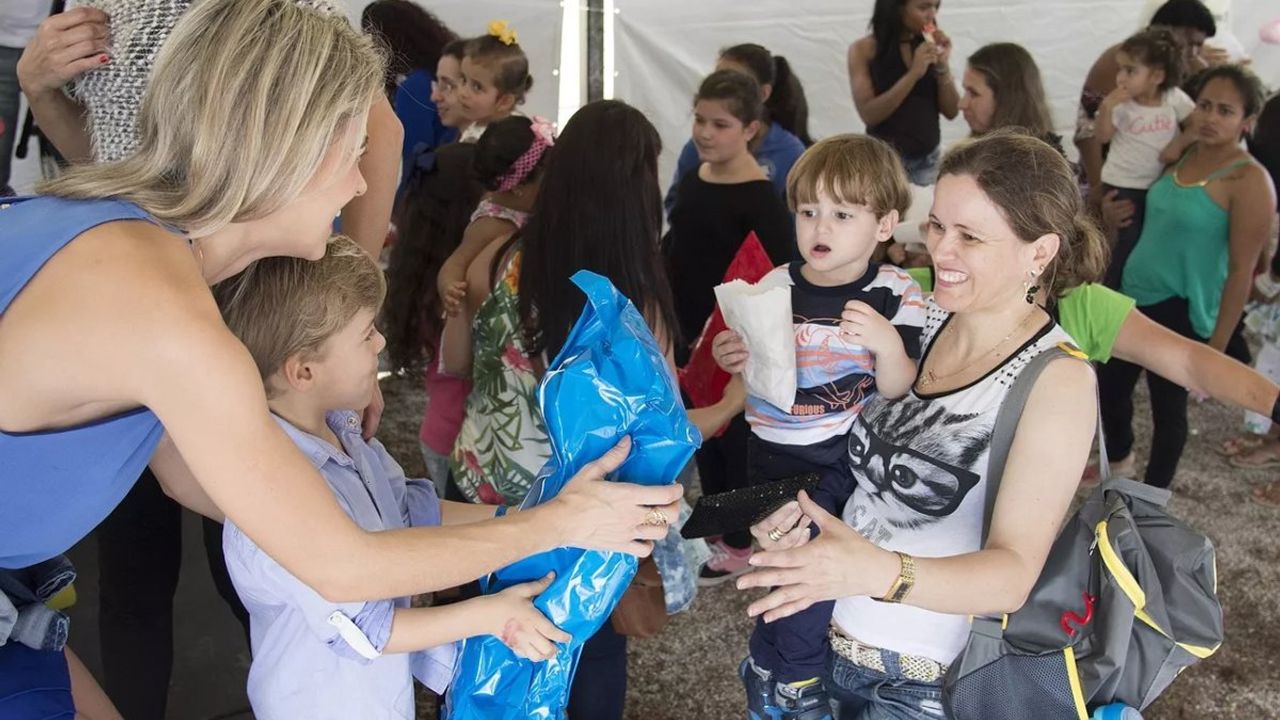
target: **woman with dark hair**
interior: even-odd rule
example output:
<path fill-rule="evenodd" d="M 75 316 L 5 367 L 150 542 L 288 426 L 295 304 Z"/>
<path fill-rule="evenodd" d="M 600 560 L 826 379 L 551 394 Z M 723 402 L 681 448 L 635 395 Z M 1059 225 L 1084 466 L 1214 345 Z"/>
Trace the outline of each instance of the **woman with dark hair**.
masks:
<path fill-rule="evenodd" d="M 474 383 L 451 463 L 480 469 L 487 477 L 504 478 L 501 485 L 479 487 L 481 500 L 494 505 L 525 490 L 550 453 L 549 440 L 533 392 L 549 361 L 558 353 L 584 306 L 585 298 L 570 282 L 571 275 L 582 268 L 605 276 L 644 314 L 658 339 L 670 351 L 678 323 L 658 243 L 663 219 L 656 167 L 661 139 L 641 112 L 619 101 L 597 101 L 584 106 L 568 121 L 550 154 L 532 213 L 523 229 L 488 246 L 468 269 L 468 293 L 463 312 L 448 321 L 442 349 L 446 372 L 471 375 Z M 626 687 L 626 640 L 607 623 L 585 646 L 570 696 L 569 717 L 574 720 L 622 718 Z M 740 392 L 713 407 L 689 413 L 705 437 L 743 409 Z M 527 445 L 542 449 L 540 453 L 522 452 Z"/>
<path fill-rule="evenodd" d="M 378 40 L 389 50 L 385 84 L 385 92 L 404 128 L 402 156 L 402 176 L 399 194 L 408 178 L 414 158 L 414 150 L 420 146 L 433 148 L 455 140 L 458 134 L 457 124 L 449 124 L 437 104 L 438 67 L 448 45 L 459 37 L 433 14 L 410 0 L 376 0 L 364 8 L 361 17 L 361 27 Z"/>
<path fill-rule="evenodd" d="M 949 65 L 951 43 L 946 34 L 936 29 L 936 18 L 941 0 L 876 0 L 870 27 L 872 33 L 851 44 L 848 51 L 848 69 L 854 104 L 870 135 L 889 142 L 900 153 L 912 184 L 931 185 L 936 177 L 939 154 L 940 130 L 939 114 L 950 120 L 957 116 L 959 99 Z"/>
<path fill-rule="evenodd" d="M 785 57 L 772 54 L 763 46 L 747 43 L 722 49 L 714 70 L 733 70 L 754 78 L 759 86 L 764 107 L 760 129 L 750 146 L 750 151 L 764 171 L 766 178 L 772 181 L 780 197 L 785 196 L 785 182 L 791 167 L 807 147 L 813 144 L 808 128 L 808 106 L 803 87 Z M 695 142 L 692 137 L 681 150 L 675 174 L 664 201 L 668 216 L 675 204 L 677 189 L 681 179 L 700 162 Z"/>

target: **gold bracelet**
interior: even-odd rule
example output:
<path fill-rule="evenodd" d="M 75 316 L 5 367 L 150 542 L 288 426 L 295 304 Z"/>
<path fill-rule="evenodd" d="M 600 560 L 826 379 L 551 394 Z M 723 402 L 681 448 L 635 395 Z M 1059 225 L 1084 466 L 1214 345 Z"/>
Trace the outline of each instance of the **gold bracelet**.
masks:
<path fill-rule="evenodd" d="M 894 551 L 900 562 L 900 569 L 899 574 L 886 593 L 878 600 L 888 603 L 901 603 L 913 588 L 915 581 L 915 563 L 913 557 L 905 553 Z"/>

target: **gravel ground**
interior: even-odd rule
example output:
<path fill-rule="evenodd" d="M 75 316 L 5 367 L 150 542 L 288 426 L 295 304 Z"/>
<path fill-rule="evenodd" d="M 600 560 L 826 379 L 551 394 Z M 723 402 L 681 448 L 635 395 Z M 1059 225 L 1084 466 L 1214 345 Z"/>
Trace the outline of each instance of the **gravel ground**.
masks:
<path fill-rule="evenodd" d="M 1209 535 L 1217 547 L 1219 589 L 1226 620 L 1226 642 L 1214 656 L 1184 673 L 1164 696 L 1145 713 L 1147 720 L 1185 720 L 1205 718 L 1280 718 L 1280 592 L 1280 512 L 1256 505 L 1249 499 L 1249 489 L 1275 477 L 1275 472 L 1235 470 L 1212 450 L 1240 426 L 1240 413 L 1212 403 L 1193 404 L 1189 415 L 1192 432 L 1174 487 L 1173 514 Z M 692 610 L 674 618 L 661 637 L 631 642 L 627 718 L 654 720 L 700 719 L 717 720 L 743 717 L 743 695 L 736 674 L 751 627 L 744 610 L 754 596 L 738 592 L 729 584 L 702 590 Z M 420 382 L 394 377 L 383 381 L 387 410 L 379 436 L 411 475 L 424 473 L 416 437 L 424 401 Z M 1140 438 L 1148 437 L 1150 427 L 1144 389 L 1139 390 L 1137 429 Z M 435 718 L 433 701 L 420 702 L 420 718 Z M 1145 458 L 1146 445 L 1139 445 L 1138 458 Z"/>

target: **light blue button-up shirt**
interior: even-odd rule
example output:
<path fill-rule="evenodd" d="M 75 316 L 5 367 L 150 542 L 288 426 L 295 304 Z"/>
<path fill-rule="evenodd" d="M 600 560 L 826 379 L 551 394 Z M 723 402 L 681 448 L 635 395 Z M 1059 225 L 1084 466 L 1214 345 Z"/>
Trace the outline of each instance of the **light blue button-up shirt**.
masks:
<path fill-rule="evenodd" d="M 420 652 L 361 657 L 385 646 L 395 608 L 409 607 L 408 597 L 364 603 L 333 603 L 325 599 L 269 557 L 229 520 L 225 525 L 223 542 L 229 574 L 251 617 L 252 662 L 247 691 L 258 720 L 305 718 L 414 719 L 413 677 L 440 693 L 450 680 L 457 651 L 456 643 Z M 407 479 L 400 467 L 378 441 L 364 442 L 358 416 L 351 412 L 332 412 L 325 418 L 342 445 L 339 449 L 279 418 L 275 419 L 325 479 L 341 507 L 362 528 L 373 531 L 440 524 L 440 506 L 431 481 Z M 355 633 L 354 643 L 340 635 L 338 625 L 345 625 L 348 639 Z"/>

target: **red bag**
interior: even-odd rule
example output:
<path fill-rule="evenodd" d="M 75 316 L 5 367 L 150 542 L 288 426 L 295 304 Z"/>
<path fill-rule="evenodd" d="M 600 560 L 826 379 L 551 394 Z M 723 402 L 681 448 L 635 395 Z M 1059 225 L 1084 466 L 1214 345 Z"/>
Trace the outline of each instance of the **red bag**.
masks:
<path fill-rule="evenodd" d="M 712 354 L 712 343 L 717 334 L 728 328 L 717 306 L 694 345 L 689 361 L 678 373 L 680 386 L 687 395 L 695 408 L 708 407 L 720 401 L 731 376 L 719 368 Z M 725 273 L 723 281 L 741 280 L 752 283 L 758 282 L 775 267 L 753 230 L 745 238 Z"/>

